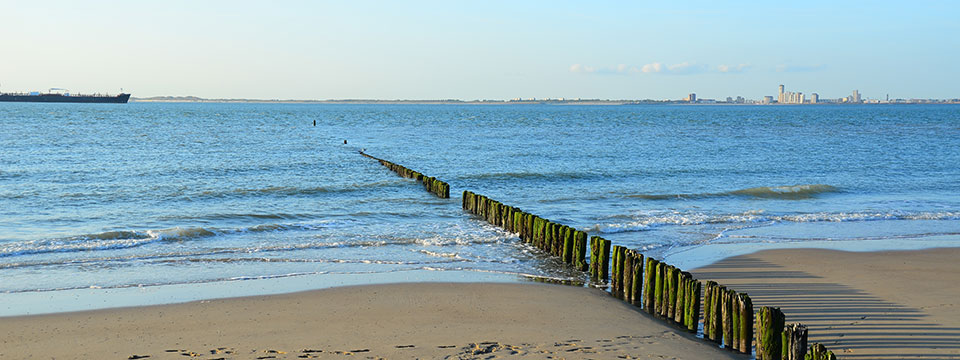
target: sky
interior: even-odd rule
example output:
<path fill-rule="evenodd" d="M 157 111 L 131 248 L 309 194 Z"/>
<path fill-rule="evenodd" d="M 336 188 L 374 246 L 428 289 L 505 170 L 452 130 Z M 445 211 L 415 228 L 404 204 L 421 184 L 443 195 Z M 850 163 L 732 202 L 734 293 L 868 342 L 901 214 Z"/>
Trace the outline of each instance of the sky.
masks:
<path fill-rule="evenodd" d="M 206 98 L 305 99 L 492 99 L 535 98 L 680 99 L 692 92 L 703 98 L 775 96 L 780 83 L 788 90 L 834 98 L 847 96 L 856 88 L 867 98 L 960 98 L 960 1 L 532 1 L 118 1 L 0 0 L 0 92 L 44 90 L 57 87 L 84 93 L 132 93 L 134 97 L 193 95 Z"/>

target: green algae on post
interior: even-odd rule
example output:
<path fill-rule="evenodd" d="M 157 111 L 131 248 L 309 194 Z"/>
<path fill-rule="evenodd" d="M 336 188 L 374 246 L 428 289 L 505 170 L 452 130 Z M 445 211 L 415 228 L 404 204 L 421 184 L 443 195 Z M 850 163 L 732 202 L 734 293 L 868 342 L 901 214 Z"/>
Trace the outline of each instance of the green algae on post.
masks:
<path fill-rule="evenodd" d="M 738 349 L 741 353 L 750 354 L 753 339 L 754 323 L 754 314 L 752 301 L 748 294 L 744 293 L 737 294 L 740 298 L 738 304 L 740 308 L 739 310 L 740 318 L 739 322 L 740 326 L 740 333 L 738 337 L 740 342 Z"/>
<path fill-rule="evenodd" d="M 804 357 L 807 351 L 808 331 L 807 326 L 799 323 L 795 323 L 788 326 L 784 329 L 782 340 L 783 340 L 782 348 L 783 360 L 803 360 Z"/>
<path fill-rule="evenodd" d="M 439 180 L 433 177 L 427 177 L 418 172 L 412 170 L 398 164 L 393 163 L 389 161 L 377 158 L 363 152 L 359 152 L 363 156 L 377 161 L 382 165 L 393 171 L 402 177 L 415 179 L 416 181 L 420 182 L 427 191 L 441 198 L 449 198 L 449 185 L 445 182 Z"/>
<path fill-rule="evenodd" d="M 631 291 L 631 303 L 639 307 L 642 307 L 642 288 L 643 270 L 644 264 L 643 260 L 644 256 L 640 253 L 635 251 L 631 251 L 634 257 L 633 268 L 633 275 L 632 284 L 633 288 Z"/>
<path fill-rule="evenodd" d="M 757 345 L 756 356 L 757 360 L 782 360 L 782 335 L 785 317 L 779 308 L 764 306 L 759 309 L 756 322 L 757 332 Z"/>
<path fill-rule="evenodd" d="M 691 285 L 692 290 L 690 294 L 691 304 L 688 310 L 689 315 L 686 320 L 687 322 L 687 327 L 688 331 L 696 333 L 699 325 L 701 291 L 702 285 L 700 281 L 694 280 Z"/>
<path fill-rule="evenodd" d="M 598 236 L 593 236 L 591 239 L 590 251 L 591 255 L 589 266 L 592 279 L 596 282 L 607 282 L 609 278 L 609 270 L 611 246 L 611 241 L 610 241 Z"/>

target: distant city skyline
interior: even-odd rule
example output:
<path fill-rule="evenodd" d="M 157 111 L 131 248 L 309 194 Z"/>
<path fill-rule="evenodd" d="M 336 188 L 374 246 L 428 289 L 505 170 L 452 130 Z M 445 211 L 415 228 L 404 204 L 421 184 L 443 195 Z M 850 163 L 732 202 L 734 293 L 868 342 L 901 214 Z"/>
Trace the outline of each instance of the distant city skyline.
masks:
<path fill-rule="evenodd" d="M 771 88 L 787 83 L 791 92 L 817 93 L 822 100 L 851 96 L 854 88 L 866 99 L 952 99 L 960 97 L 960 70 L 960 22 L 955 21 L 960 3 L 947 1 L 844 3 L 822 1 L 721 3 L 693 0 L 681 4 L 626 2 L 585 3 L 552 1 L 456 3 L 436 1 L 394 2 L 331 2 L 173 1 L 153 3 L 91 0 L 82 3 L 54 0 L 39 3 L 0 1 L 0 30 L 7 34 L 1 43 L 0 92 L 27 91 L 66 88 L 76 93 L 131 92 L 135 97 L 194 96 L 208 98 L 293 99 L 508 99 L 516 98 L 683 99 L 691 93 L 707 99 L 779 97 Z"/>

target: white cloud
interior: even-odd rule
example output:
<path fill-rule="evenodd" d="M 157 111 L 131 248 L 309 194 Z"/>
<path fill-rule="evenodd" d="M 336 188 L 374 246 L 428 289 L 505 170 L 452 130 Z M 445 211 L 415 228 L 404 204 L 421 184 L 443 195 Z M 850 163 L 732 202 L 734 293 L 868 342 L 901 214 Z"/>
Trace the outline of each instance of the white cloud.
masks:
<path fill-rule="evenodd" d="M 646 73 L 658 73 L 662 71 L 663 67 L 661 63 L 656 62 L 654 63 L 646 64 L 641 67 L 641 72 Z"/>
<path fill-rule="evenodd" d="M 615 66 L 595 67 L 578 64 L 570 65 L 569 71 L 575 73 L 609 74 L 623 74 L 634 73 L 640 71 L 635 67 L 625 64 L 619 64 Z"/>
<path fill-rule="evenodd" d="M 752 68 L 752 65 L 748 64 L 730 65 L 721 64 L 717 66 L 717 70 L 722 73 L 740 73 Z"/>
<path fill-rule="evenodd" d="M 743 72 L 753 66 L 748 64 L 730 65 L 719 65 L 715 68 L 694 62 L 684 62 L 667 65 L 660 62 L 652 62 L 639 67 L 626 64 L 620 64 L 613 66 L 594 67 L 581 64 L 575 64 L 570 66 L 569 71 L 575 73 L 606 74 L 632 74 L 636 73 L 681 75 L 696 74 L 710 72 L 732 73 L 737 72 Z"/>
<path fill-rule="evenodd" d="M 569 69 L 570 72 L 579 73 L 592 73 L 597 72 L 595 68 L 589 66 L 585 66 L 581 64 L 573 64 Z"/>
<path fill-rule="evenodd" d="M 674 64 L 667 67 L 668 72 L 672 74 L 692 74 L 705 72 L 709 69 L 706 65 L 702 65 L 692 62 L 684 62 L 682 63 Z"/>

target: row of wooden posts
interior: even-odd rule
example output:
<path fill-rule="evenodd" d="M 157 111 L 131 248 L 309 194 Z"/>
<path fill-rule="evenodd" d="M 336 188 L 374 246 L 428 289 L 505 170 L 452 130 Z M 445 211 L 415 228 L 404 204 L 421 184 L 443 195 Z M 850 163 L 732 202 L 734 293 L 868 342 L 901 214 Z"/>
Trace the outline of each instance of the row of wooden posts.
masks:
<path fill-rule="evenodd" d="M 708 281 L 705 286 L 688 272 L 653 258 L 646 258 L 638 251 L 621 246 L 612 245 L 610 241 L 597 236 L 590 237 L 590 263 L 585 260 L 587 233 L 559 224 L 470 191 L 463 191 L 462 205 L 464 209 L 509 232 L 518 234 L 521 240 L 554 256 L 582 271 L 589 270 L 592 281 L 599 283 L 609 282 L 612 295 L 641 308 L 650 314 L 697 334 L 700 325 L 701 293 L 703 300 L 703 337 L 722 345 L 727 349 L 746 354 L 751 354 L 756 329 L 756 359 L 761 360 L 832 360 L 837 358 L 820 343 L 807 347 L 808 330 L 800 323 L 785 326 L 785 317 L 779 308 L 762 306 L 756 314 L 756 324 L 752 301 L 747 293 L 739 293 L 713 281 Z"/>
<path fill-rule="evenodd" d="M 381 165 L 382 165 L 393 171 L 402 177 L 414 179 L 422 184 L 427 191 L 441 198 L 449 198 L 449 184 L 433 177 L 427 176 L 398 164 L 372 156 L 362 152 L 360 154 L 366 157 L 379 161 Z"/>
<path fill-rule="evenodd" d="M 588 267 L 586 259 L 587 243 L 587 233 L 549 220 L 469 191 L 463 191 L 462 208 L 485 219 L 488 223 L 501 228 L 509 232 L 518 234 L 522 241 L 549 253 L 564 262 L 582 271 L 587 271 Z M 591 259 L 594 264 L 608 264 L 609 250 L 606 255 L 591 252 Z M 594 249 L 609 248 L 609 241 L 594 237 L 591 241 Z M 606 273 L 606 268 L 596 268 L 590 267 L 591 274 L 597 275 Z M 606 241 L 607 245 L 601 243 Z"/>
<path fill-rule="evenodd" d="M 463 191 L 461 207 L 491 224 L 518 235 L 523 242 L 545 251 L 581 271 L 589 271 L 591 280 L 597 283 L 609 282 L 612 295 L 693 333 L 698 333 L 701 310 L 701 293 L 703 297 L 703 338 L 722 344 L 724 348 L 746 354 L 751 353 L 756 328 L 756 360 L 836 360 L 835 354 L 818 343 L 807 346 L 808 331 L 806 326 L 798 323 L 785 327 L 785 316 L 778 308 L 762 306 L 757 313 L 755 324 L 753 305 L 748 293 L 739 293 L 713 281 L 708 281 L 705 286 L 688 272 L 653 258 L 646 258 L 638 251 L 621 246 L 613 246 L 611 242 L 598 236 L 590 237 L 590 261 L 586 261 L 588 233 L 549 220 L 469 191 Z M 419 180 L 428 191 L 442 198 L 449 198 L 449 184 L 399 165 L 361 152 L 363 156 L 376 160 L 400 176 Z"/>

